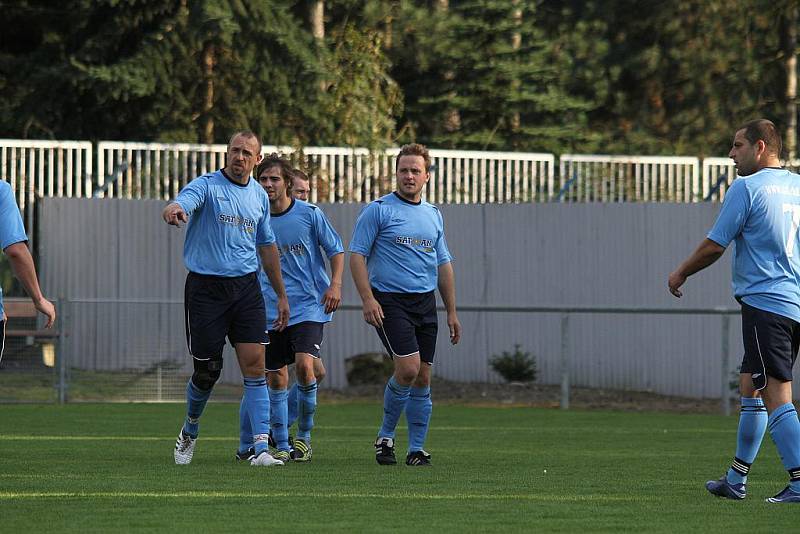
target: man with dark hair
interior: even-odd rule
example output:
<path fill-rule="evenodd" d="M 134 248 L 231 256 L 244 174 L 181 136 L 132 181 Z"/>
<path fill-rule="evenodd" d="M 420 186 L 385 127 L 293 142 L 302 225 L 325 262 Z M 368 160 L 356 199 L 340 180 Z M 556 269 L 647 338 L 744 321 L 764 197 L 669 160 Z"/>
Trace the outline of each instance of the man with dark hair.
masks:
<path fill-rule="evenodd" d="M 312 457 L 311 434 L 317 402 L 317 383 L 314 371 L 314 363 L 319 357 L 325 323 L 330 322 L 341 301 L 341 288 L 344 263 L 342 241 L 319 207 L 291 197 L 291 166 L 283 159 L 274 154 L 259 165 L 256 174 L 269 199 L 272 227 L 280 255 L 281 270 L 286 286 L 292 312 L 285 331 L 269 330 L 270 342 L 266 350 L 266 368 L 268 377 L 271 413 L 270 418 L 272 436 L 277 451 L 273 456 L 279 460 L 310 461 Z M 297 384 L 294 412 L 298 415 L 298 433 L 292 447 L 289 442 L 287 418 L 289 408 L 287 404 L 288 368 L 290 364 L 296 364 Z M 240 414 L 240 442 L 237 458 L 247 457 L 252 446 L 252 431 L 248 418 Z M 268 311 L 273 308 L 277 296 L 262 275 L 261 288 Z M 326 274 L 325 257 L 330 262 L 331 278 Z M 267 321 L 273 318 L 268 314 Z"/>
<path fill-rule="evenodd" d="M 415 466 L 429 466 L 431 456 L 423 448 L 429 425 L 432 409 L 430 390 L 431 368 L 434 357 L 438 323 L 434 290 L 438 288 L 446 309 L 451 343 L 456 344 L 460 340 L 461 326 L 456 313 L 454 275 L 444 233 L 443 220 L 438 208 L 422 200 L 422 191 L 429 179 L 430 158 L 424 145 L 413 144 L 402 147 L 396 161 L 396 190 L 366 206 L 356 221 L 350 246 L 350 267 L 355 284 L 362 300 L 364 320 L 375 327 L 394 364 L 394 372 L 385 389 L 383 422 L 374 445 L 377 462 L 382 465 L 396 465 L 394 448 L 395 428 L 404 409 L 408 423 L 409 445 L 405 464 Z"/>
<path fill-rule="evenodd" d="M 254 466 L 282 465 L 268 453 L 269 423 L 269 401 L 264 369 L 264 346 L 268 341 L 266 329 L 266 314 L 257 274 L 262 264 L 277 295 L 275 329 L 282 330 L 289 319 L 289 306 L 281 275 L 277 248 L 269 223 L 269 204 L 267 196 L 250 174 L 261 158 L 259 139 L 253 132 L 243 131 L 233 135 L 229 143 L 225 168 L 198 177 L 185 186 L 176 198 L 163 209 L 162 218 L 169 224 L 177 226 L 188 223 L 184 247 L 184 262 L 188 271 L 185 290 L 185 314 L 187 345 L 193 360 L 194 372 L 187 385 L 187 416 L 178 436 L 174 453 L 175 464 L 191 463 L 199 430 L 199 419 L 222 370 L 222 355 L 226 336 L 234 346 L 244 381 L 243 402 L 247 407 L 254 435 L 254 454 L 250 462 Z"/>
<path fill-rule="evenodd" d="M 56 318 L 56 312 L 52 303 L 43 297 L 41 292 L 33 259 L 27 246 L 27 238 L 19 209 L 15 201 L 11 187 L 7 182 L 0 180 L 0 247 L 6 255 L 14 272 L 23 285 L 37 310 L 47 317 L 46 328 L 51 328 Z M 2 357 L 4 346 L 6 317 L 2 300 L 2 290 L 0 287 L 0 361 Z"/>
<path fill-rule="evenodd" d="M 715 495 L 731 499 L 745 499 L 747 476 L 759 450 L 765 430 L 769 429 L 790 478 L 789 486 L 766 502 L 775 503 L 800 503 L 800 423 L 792 401 L 792 369 L 800 343 L 800 249 L 798 231 L 800 227 L 800 176 L 780 168 L 781 141 L 774 124 L 764 119 L 746 123 L 736 132 L 729 155 L 733 159 L 741 178 L 734 181 L 726 194 L 719 216 L 707 237 L 699 246 L 669 277 L 668 286 L 673 296 L 682 297 L 680 288 L 689 276 L 707 267 L 720 258 L 731 241 L 735 242 L 733 269 L 734 296 L 741 306 L 744 351 L 740 377 L 741 406 L 735 458 L 723 478 L 706 482 L 706 489 Z"/>
<path fill-rule="evenodd" d="M 769 154 L 774 156 L 780 158 L 782 150 L 782 141 L 779 133 L 774 123 L 766 119 L 755 119 L 744 124 L 739 130 L 744 130 L 744 137 L 751 145 L 755 145 L 759 139 L 763 141 Z"/>

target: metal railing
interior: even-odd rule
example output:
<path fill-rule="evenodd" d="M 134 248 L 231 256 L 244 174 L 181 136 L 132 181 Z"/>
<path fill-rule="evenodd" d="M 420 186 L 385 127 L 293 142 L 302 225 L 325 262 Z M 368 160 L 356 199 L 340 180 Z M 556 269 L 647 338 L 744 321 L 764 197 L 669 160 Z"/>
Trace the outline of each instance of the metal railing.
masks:
<path fill-rule="evenodd" d="M 694 202 L 699 201 L 700 167 L 699 158 L 683 157 L 589 155 L 566 154 L 560 156 L 559 189 L 558 195 L 552 200 L 567 202 Z"/>
<path fill-rule="evenodd" d="M 33 248 L 35 237 L 34 216 L 36 199 L 44 196 L 67 197 L 78 197 L 91 196 L 93 179 L 92 174 L 94 166 L 92 144 L 87 141 L 39 141 L 0 139 L 0 179 L 9 182 L 15 194 L 29 236 L 29 247 Z"/>
<path fill-rule="evenodd" d="M 431 149 L 431 178 L 424 191 L 426 199 L 435 203 L 601 202 L 687 202 L 720 201 L 735 174 L 731 160 L 724 158 L 707 158 L 702 161 L 692 157 L 628 156 L 564 154 L 557 159 L 554 154 L 448 150 Z M 226 146 L 221 144 L 152 143 L 100 141 L 95 150 L 89 141 L 48 141 L 0 139 L 0 178 L 12 184 L 29 227 L 33 220 L 32 208 L 37 197 L 48 196 L 171 199 L 191 179 L 225 165 Z M 286 146 L 264 145 L 263 153 L 277 152 L 290 156 L 293 163 L 309 170 L 312 181 L 312 202 L 366 202 L 392 190 L 397 148 L 374 152 L 364 148 L 306 147 L 299 150 Z M 794 170 L 800 167 L 800 161 L 787 162 L 787 167 Z"/>
<path fill-rule="evenodd" d="M 111 399 L 149 401 L 174 400 L 176 390 L 181 396 L 188 373 L 184 345 L 181 300 L 95 298 L 59 299 L 59 317 L 55 386 L 59 402 L 67 402 L 76 391 L 73 381 L 81 391 L 76 400 L 106 400 L 98 384 L 119 384 L 119 388 L 109 393 Z M 581 371 L 570 348 L 573 335 L 570 324 L 576 316 L 589 315 L 719 316 L 721 320 L 719 351 L 719 377 L 721 414 L 730 415 L 731 394 L 730 318 L 741 313 L 738 308 L 717 307 L 699 308 L 679 308 L 620 306 L 518 306 L 462 305 L 458 307 L 460 313 L 519 314 L 553 314 L 559 316 L 558 356 L 552 360 L 559 363 L 560 409 L 569 409 L 574 374 Z M 346 303 L 339 307 L 341 311 L 361 311 L 361 304 Z M 9 389 L 14 381 L 8 375 L 2 386 Z M 361 325 L 360 315 L 353 317 Z"/>
<path fill-rule="evenodd" d="M 569 410 L 571 383 L 571 360 L 569 352 L 569 324 L 571 316 L 579 314 L 639 314 L 662 315 L 708 315 L 721 316 L 720 353 L 721 414 L 730 415 L 731 390 L 730 385 L 730 353 L 729 340 L 731 316 L 740 314 L 741 310 L 737 308 L 716 307 L 704 308 L 621 307 L 589 306 L 526 306 L 458 305 L 458 312 L 523 313 L 547 313 L 560 315 L 560 364 L 561 368 L 560 393 L 560 409 Z M 339 309 L 361 310 L 362 306 L 345 304 Z M 438 311 L 445 311 L 444 307 L 438 306 Z"/>
<path fill-rule="evenodd" d="M 480 203 L 545 201 L 554 194 L 555 158 L 552 154 L 435 150 L 431 151 L 432 175 L 424 193 L 429 201 L 437 203 Z M 225 166 L 226 145 L 210 145 L 110 142 L 98 143 L 98 182 L 94 192 L 98 196 L 113 198 L 173 198 L 186 183 L 195 177 Z M 286 146 L 263 146 L 263 154 L 276 152 L 289 156 L 295 164 L 310 170 L 313 202 L 363 202 L 372 200 L 393 189 L 395 159 L 399 149 L 372 152 L 364 148 L 308 147 L 298 151 Z"/>

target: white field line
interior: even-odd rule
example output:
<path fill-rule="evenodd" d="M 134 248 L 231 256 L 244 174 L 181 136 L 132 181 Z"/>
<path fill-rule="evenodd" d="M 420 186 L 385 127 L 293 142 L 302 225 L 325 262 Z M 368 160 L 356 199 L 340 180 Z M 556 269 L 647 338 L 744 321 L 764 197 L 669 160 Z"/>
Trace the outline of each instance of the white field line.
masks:
<path fill-rule="evenodd" d="M 655 501 L 661 497 L 653 495 L 645 498 L 641 496 L 629 497 L 606 495 L 573 495 L 533 493 L 529 494 L 476 494 L 460 493 L 450 494 L 413 492 L 390 494 L 348 492 L 335 494 L 311 492 L 282 492 L 260 491 L 256 493 L 236 492 L 206 492 L 196 491 L 174 492 L 37 492 L 0 492 L 0 500 L 29 499 L 72 499 L 105 498 L 115 499 L 124 498 L 174 498 L 181 499 L 190 498 L 194 499 L 229 498 L 233 499 L 274 497 L 281 498 L 338 499 L 372 499 L 405 500 L 409 499 L 458 500 L 526 501 L 555 502 L 632 502 Z"/>
<path fill-rule="evenodd" d="M 171 435 L 154 436 L 106 435 L 43 435 L 21 434 L 0 434 L 0 441 L 29 441 L 44 440 L 67 441 L 96 441 L 100 440 L 119 441 L 172 441 L 176 439 Z M 672 434 L 729 434 L 731 429 L 712 429 L 699 427 L 693 428 L 665 429 L 655 428 L 647 430 L 619 428 L 605 428 L 604 433 L 608 435 Z M 553 427 L 533 425 L 517 427 L 492 427 L 492 431 L 501 432 L 534 433 L 538 435 L 550 433 L 564 436 L 566 432 L 563 426 Z M 486 427 L 475 427 L 435 426 L 430 430 L 430 434 L 436 434 L 440 432 L 484 432 Z M 316 432 L 367 430 L 375 430 L 375 425 L 368 426 L 327 426 L 314 428 Z M 232 441 L 234 437 L 214 436 L 203 436 L 199 439 L 203 441 Z M 406 430 L 404 426 L 397 426 L 398 431 Z"/>

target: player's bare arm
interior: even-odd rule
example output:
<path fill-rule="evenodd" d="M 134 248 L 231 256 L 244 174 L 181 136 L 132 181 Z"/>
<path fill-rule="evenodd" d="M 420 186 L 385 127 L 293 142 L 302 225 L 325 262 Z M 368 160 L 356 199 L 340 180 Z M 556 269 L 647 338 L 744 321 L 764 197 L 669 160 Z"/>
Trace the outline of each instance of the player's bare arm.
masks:
<path fill-rule="evenodd" d="M 325 313 L 331 313 L 337 310 L 341 302 L 341 297 L 342 279 L 344 267 L 344 253 L 340 253 L 330 257 L 331 280 L 330 285 L 323 295 L 322 299 L 322 303 L 325 307 Z"/>
<path fill-rule="evenodd" d="M 675 297 L 680 298 L 683 294 L 679 289 L 685 282 L 688 277 L 709 266 L 719 259 L 723 255 L 725 248 L 710 239 L 706 238 L 700 244 L 694 252 L 674 271 L 669 275 L 668 284 L 669 290 Z"/>
<path fill-rule="evenodd" d="M 362 302 L 364 321 L 379 328 L 382 324 L 384 316 L 383 311 L 380 305 L 374 297 L 370 285 L 368 272 L 365 257 L 357 253 L 351 253 L 350 258 L 350 264 L 351 274 Z"/>
<path fill-rule="evenodd" d="M 282 331 L 288 324 L 290 315 L 289 310 L 289 305 L 281 272 L 280 261 L 277 246 L 274 244 L 264 246 L 260 246 L 258 250 L 264 270 L 277 296 L 278 315 L 273 325 L 275 330 Z"/>
<path fill-rule="evenodd" d="M 46 316 L 47 320 L 45 327 L 50 329 L 56 320 L 56 311 L 54 305 L 43 297 L 38 281 L 33 259 L 29 251 L 25 242 L 20 242 L 8 246 L 4 251 L 8 258 L 14 272 L 30 297 L 36 309 L 41 313 Z"/>
<path fill-rule="evenodd" d="M 450 262 L 438 266 L 438 288 L 447 313 L 447 321 L 451 343 L 456 344 L 459 342 L 461 333 L 461 326 L 457 315 L 456 306 L 454 271 Z"/>
<path fill-rule="evenodd" d="M 180 228 L 182 224 L 188 223 L 188 216 L 180 205 L 174 202 L 167 205 L 162 212 L 162 217 L 166 223 Z"/>

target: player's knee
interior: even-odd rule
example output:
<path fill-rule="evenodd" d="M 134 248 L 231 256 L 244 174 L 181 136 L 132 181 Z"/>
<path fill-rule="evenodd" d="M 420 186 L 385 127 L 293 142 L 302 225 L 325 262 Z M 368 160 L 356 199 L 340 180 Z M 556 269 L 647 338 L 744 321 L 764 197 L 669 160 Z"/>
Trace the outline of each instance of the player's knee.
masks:
<path fill-rule="evenodd" d="M 268 377 L 268 383 L 270 388 L 275 389 L 286 389 L 288 385 L 288 373 L 285 367 L 278 371 L 270 371 L 267 373 Z"/>
<path fill-rule="evenodd" d="M 297 381 L 303 384 L 308 384 L 314 381 L 315 377 L 313 363 L 309 361 L 308 363 L 302 364 L 298 363 L 296 367 Z"/>
<path fill-rule="evenodd" d="M 409 367 L 405 367 L 400 369 L 396 369 L 394 374 L 396 379 L 400 384 L 405 385 L 411 385 L 416 379 L 418 374 L 419 368 Z"/>
<path fill-rule="evenodd" d="M 315 365 L 314 368 L 314 375 L 318 384 L 323 381 L 326 376 L 326 369 L 321 365 Z"/>
<path fill-rule="evenodd" d="M 194 372 L 192 376 L 192 383 L 199 389 L 203 391 L 211 390 L 216 382 L 221 377 L 222 360 L 212 360 L 203 361 L 199 360 L 194 360 Z"/>
<path fill-rule="evenodd" d="M 421 372 L 415 379 L 413 383 L 413 387 L 419 388 L 426 387 L 430 386 L 430 375 L 423 375 Z"/>

